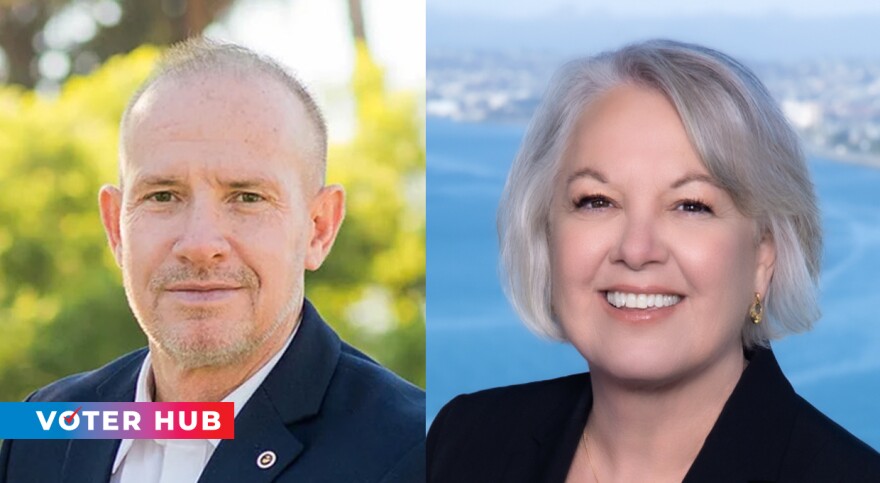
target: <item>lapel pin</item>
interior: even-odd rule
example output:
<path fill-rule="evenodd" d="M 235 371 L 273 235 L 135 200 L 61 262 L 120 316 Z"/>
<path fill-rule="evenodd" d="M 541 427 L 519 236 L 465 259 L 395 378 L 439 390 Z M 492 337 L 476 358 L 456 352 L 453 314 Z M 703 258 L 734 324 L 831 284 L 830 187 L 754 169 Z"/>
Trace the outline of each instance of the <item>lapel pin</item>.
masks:
<path fill-rule="evenodd" d="M 277 459 L 276 454 L 272 451 L 263 451 L 258 457 L 256 462 L 258 467 L 261 469 L 265 469 L 269 468 L 274 465 Z"/>

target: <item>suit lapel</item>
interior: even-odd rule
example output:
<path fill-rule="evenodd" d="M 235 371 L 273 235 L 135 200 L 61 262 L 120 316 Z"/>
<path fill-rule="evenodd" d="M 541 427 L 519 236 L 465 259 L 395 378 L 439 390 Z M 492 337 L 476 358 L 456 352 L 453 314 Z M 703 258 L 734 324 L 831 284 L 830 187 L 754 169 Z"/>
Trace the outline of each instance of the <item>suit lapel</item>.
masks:
<path fill-rule="evenodd" d="M 782 372 L 772 352 L 768 349 L 758 349 L 751 354 L 749 366 L 745 370 L 685 478 L 684 482 L 709 481 L 725 474 L 732 481 L 776 481 L 789 441 L 796 414 L 792 409 L 796 403 L 797 396 Z"/>
<path fill-rule="evenodd" d="M 108 483 L 110 478 L 113 462 L 121 440 L 83 439 L 85 440 L 73 440 L 69 442 L 62 473 L 63 477 L 62 483 Z"/>
<path fill-rule="evenodd" d="M 258 483 L 272 481 L 294 462 L 307 446 L 308 438 L 296 436 L 296 423 L 319 414 L 326 391 L 329 386 L 341 352 L 341 342 L 337 335 L 329 328 L 311 304 L 305 300 L 301 324 L 296 335 L 285 353 L 235 419 L 235 439 L 221 441 L 208 463 L 199 481 L 206 482 L 231 479 Z M 275 462 L 266 469 L 260 469 L 256 461 L 266 450 L 275 454 Z"/>
<path fill-rule="evenodd" d="M 200 482 L 226 481 L 234 474 L 234 480 L 258 483 L 272 481 L 290 464 L 297 458 L 304 448 L 304 444 L 291 434 L 265 391 L 261 387 L 255 393 L 235 420 L 235 436 L 233 440 L 224 440 L 218 446 L 200 477 Z M 257 465 L 258 459 L 265 451 L 271 451 L 275 456 L 275 462 L 264 470 Z"/>
<path fill-rule="evenodd" d="M 547 412 L 548 416 L 529 428 L 524 428 L 523 436 L 513 439 L 508 450 L 508 461 L 502 481 L 517 482 L 564 482 L 592 404 L 589 373 L 575 379 L 561 390 L 565 394 L 548 395 L 547 400 L 559 401 L 558 405 Z"/>
<path fill-rule="evenodd" d="M 62 471 L 63 478 L 61 483 L 105 483 L 109 481 L 113 463 L 121 440 L 80 439 L 78 440 L 69 440 Z M 111 376 L 97 387 L 93 397 L 84 399 L 80 402 L 125 402 L 134 401 L 136 380 L 147 349 L 143 349 Z"/>

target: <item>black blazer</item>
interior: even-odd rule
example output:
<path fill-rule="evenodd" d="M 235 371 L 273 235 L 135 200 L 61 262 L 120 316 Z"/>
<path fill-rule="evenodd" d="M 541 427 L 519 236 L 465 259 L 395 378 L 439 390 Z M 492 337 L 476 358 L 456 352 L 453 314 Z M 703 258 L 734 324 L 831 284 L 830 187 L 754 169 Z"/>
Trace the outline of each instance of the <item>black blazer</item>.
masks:
<path fill-rule="evenodd" d="M 880 482 L 880 454 L 850 434 L 797 395 L 782 373 L 772 351 L 762 348 L 751 354 L 750 361 L 684 480 L 690 482 Z M 488 390 L 455 398 L 442 409 L 433 423 L 428 436 L 427 450 L 428 482 L 564 482 L 574 455 L 592 403 L 589 374 L 579 374 L 558 379 Z"/>
<path fill-rule="evenodd" d="M 417 482 L 425 479 L 424 392 L 399 378 L 344 342 L 324 322 L 310 303 L 305 301 L 300 329 L 287 350 L 235 419 L 235 439 L 221 441 L 204 469 L 199 482 L 388 482 Z M 6 440 L 0 453 L 0 482 L 100 483 L 108 481 L 120 440 Z M 112 402 L 134 400 L 136 380 L 146 351 L 142 349 L 119 359 L 96 371 L 68 377 L 37 392 L 29 400 L 36 401 Z M 255 462 L 264 450 L 273 450 L 277 456 L 276 464 L 267 469 L 260 469 Z"/>

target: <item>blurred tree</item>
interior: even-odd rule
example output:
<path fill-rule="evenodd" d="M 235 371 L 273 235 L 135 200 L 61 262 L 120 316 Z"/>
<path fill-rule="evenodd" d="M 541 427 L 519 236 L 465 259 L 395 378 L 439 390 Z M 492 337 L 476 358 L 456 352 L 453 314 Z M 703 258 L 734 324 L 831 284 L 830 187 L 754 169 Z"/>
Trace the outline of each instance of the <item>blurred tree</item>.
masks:
<path fill-rule="evenodd" d="M 417 99 L 411 94 L 390 92 L 386 89 L 383 72 L 370 55 L 365 34 L 364 17 L 360 0 L 348 0 L 348 9 L 355 52 L 355 63 L 352 81 L 356 104 L 357 135 L 350 143 L 330 148 L 328 181 L 341 183 L 347 191 L 347 217 L 332 255 L 321 270 L 310 275 L 306 288 L 311 298 L 330 302 L 319 305 L 329 320 L 345 322 L 337 327 L 346 339 L 373 355 L 410 381 L 425 387 L 425 150 L 424 123 Z"/>
<path fill-rule="evenodd" d="M 60 83 L 70 75 L 86 74 L 112 55 L 129 52 L 143 43 L 167 45 L 201 33 L 232 4 L 234 0 L 167 0 L 151 1 L 129 0 L 0 0 L 0 47 L 4 53 L 7 82 L 32 87 L 48 74 L 51 81 Z"/>
<path fill-rule="evenodd" d="M 308 276 L 307 290 L 311 299 L 328 301 L 318 305 L 328 320 L 345 322 L 336 326 L 346 339 L 378 358 L 406 378 L 423 386 L 425 382 L 425 161 L 424 126 L 416 96 L 403 93 L 389 94 L 384 87 L 383 71 L 373 62 L 365 43 L 357 41 L 353 86 L 357 103 L 357 134 L 350 143 L 331 147 L 328 168 L 328 181 L 343 184 L 347 193 L 347 216 L 332 253 L 322 269 Z"/>
<path fill-rule="evenodd" d="M 35 79 L 32 74 L 35 64 L 36 50 L 34 46 L 34 39 L 37 33 L 41 30 L 49 16 L 46 2 L 20 2 L 9 0 L 4 0 L 0 5 L 0 48 L 2 48 L 2 62 L 5 75 L 0 77 L 5 77 L 7 82 L 28 86 L 33 86 Z"/>
<path fill-rule="evenodd" d="M 366 44 L 366 35 L 363 14 L 363 10 L 361 0 L 348 0 L 348 10 L 353 39 L 356 43 L 359 42 Z"/>
<path fill-rule="evenodd" d="M 119 281 L 119 272 L 106 248 L 95 199 L 101 183 L 115 180 L 117 124 L 128 97 L 146 76 L 158 54 L 155 48 L 143 48 L 126 57 L 114 58 L 88 78 L 74 78 L 66 83 L 58 98 L 51 101 L 17 87 L 0 88 L 0 177 L 0 393 L 1 400 L 17 400 L 37 387 L 66 374 L 99 366 L 127 351 L 143 345 L 145 341 L 129 311 Z"/>
<path fill-rule="evenodd" d="M 36 388 L 68 374 L 94 368 L 146 342 L 129 311 L 120 282 L 119 271 L 106 247 L 95 196 L 101 183 L 115 181 L 118 121 L 129 96 L 147 75 L 159 53 L 156 48 L 142 47 L 125 56 L 114 57 L 90 75 L 68 79 L 57 98 L 48 100 L 18 86 L 0 87 L 0 182 L 0 400 L 19 400 Z M 424 301 L 425 295 L 424 126 L 415 95 L 385 92 L 382 71 L 373 62 L 363 42 L 358 44 L 354 82 L 359 130 L 349 143 L 331 146 L 328 180 L 345 185 L 348 195 L 348 215 L 335 247 L 323 269 L 308 276 L 308 295 L 341 335 L 414 383 L 425 385 Z"/>

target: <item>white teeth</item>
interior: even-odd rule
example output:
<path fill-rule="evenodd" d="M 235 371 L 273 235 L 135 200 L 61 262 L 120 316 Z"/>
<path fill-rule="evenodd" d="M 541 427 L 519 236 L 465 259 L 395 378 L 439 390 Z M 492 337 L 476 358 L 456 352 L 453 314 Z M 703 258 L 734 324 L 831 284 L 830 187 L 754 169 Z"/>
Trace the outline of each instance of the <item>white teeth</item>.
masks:
<path fill-rule="evenodd" d="M 608 302 L 618 308 L 622 307 L 643 309 L 655 307 L 665 307 L 677 304 L 682 298 L 677 295 L 655 294 L 640 294 L 617 292 L 609 292 L 606 293 L 606 298 Z"/>

